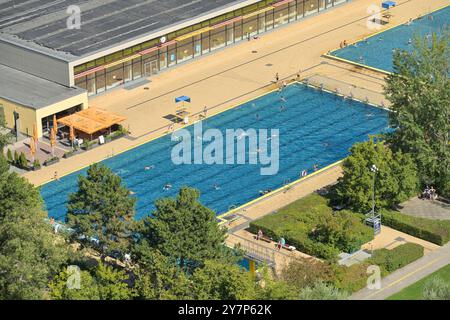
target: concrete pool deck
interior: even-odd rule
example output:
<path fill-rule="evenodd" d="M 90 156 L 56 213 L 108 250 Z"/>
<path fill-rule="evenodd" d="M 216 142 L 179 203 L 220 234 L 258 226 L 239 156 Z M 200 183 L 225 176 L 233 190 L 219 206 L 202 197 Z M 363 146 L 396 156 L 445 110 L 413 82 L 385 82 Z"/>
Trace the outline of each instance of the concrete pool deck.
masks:
<path fill-rule="evenodd" d="M 131 137 L 121 139 L 68 159 L 63 159 L 57 164 L 36 172 L 28 172 L 23 175 L 33 184 L 40 185 L 51 180 L 56 170 L 60 177 L 139 145 L 164 134 L 171 122 L 163 117 L 174 112 L 175 106 L 174 97 L 185 94 L 192 98 L 192 103 L 189 107 L 192 114 L 201 113 L 206 105 L 209 109 L 208 117 L 263 94 L 273 88 L 272 82 L 276 72 L 283 79 L 291 79 L 301 70 L 301 78 L 314 77 L 321 77 L 335 84 L 337 78 L 342 91 L 366 91 L 370 94 L 360 93 L 362 98 L 371 94 L 369 98 L 370 102 L 379 103 L 383 100 L 382 93 L 383 77 L 373 72 L 366 71 L 321 57 L 323 53 L 337 47 L 344 38 L 349 42 L 368 35 L 374 32 L 366 27 L 367 9 L 374 1 L 362 0 L 353 2 L 293 24 L 285 26 L 263 35 L 258 39 L 245 42 L 164 72 L 151 78 L 151 82 L 130 90 L 119 88 L 90 100 L 90 106 L 102 108 L 125 116 L 129 119 L 125 124 L 131 131 Z M 383 28 L 406 21 L 410 18 L 425 14 L 449 3 L 444 0 L 433 0 L 425 2 L 418 0 L 406 0 L 390 11 L 393 15 L 391 23 Z"/>

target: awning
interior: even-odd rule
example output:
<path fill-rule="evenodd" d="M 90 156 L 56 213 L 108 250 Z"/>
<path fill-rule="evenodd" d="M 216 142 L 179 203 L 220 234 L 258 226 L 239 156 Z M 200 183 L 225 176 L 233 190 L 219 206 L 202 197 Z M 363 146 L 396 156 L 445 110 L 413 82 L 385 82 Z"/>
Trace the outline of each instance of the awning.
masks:
<path fill-rule="evenodd" d="M 396 2 L 392 1 L 386 1 L 382 2 L 382 8 L 387 9 L 391 9 L 389 8 L 394 7 L 396 6 Z"/>
<path fill-rule="evenodd" d="M 191 102 L 191 98 L 187 96 L 182 96 L 175 98 L 175 102 L 177 103 L 182 102 L 189 102 L 189 103 Z"/>
<path fill-rule="evenodd" d="M 63 118 L 58 119 L 58 123 L 62 124 L 69 127 L 71 126 L 77 130 L 81 131 L 90 135 L 102 130 L 109 128 L 126 120 L 126 117 L 121 116 L 117 114 L 111 113 L 101 109 L 95 108 L 89 108 L 79 112 Z"/>

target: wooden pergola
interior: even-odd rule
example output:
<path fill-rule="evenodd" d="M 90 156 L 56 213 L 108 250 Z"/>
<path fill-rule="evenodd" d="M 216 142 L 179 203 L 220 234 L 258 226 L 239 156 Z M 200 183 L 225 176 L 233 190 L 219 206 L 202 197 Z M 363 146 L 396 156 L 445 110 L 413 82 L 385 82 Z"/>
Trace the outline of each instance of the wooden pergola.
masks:
<path fill-rule="evenodd" d="M 126 117 L 116 114 L 97 108 L 92 107 L 66 117 L 58 119 L 58 123 L 62 124 L 66 126 L 71 127 L 86 134 L 90 136 L 92 141 L 92 135 L 102 130 L 111 129 L 112 126 L 117 125 L 121 123 L 126 120 Z"/>

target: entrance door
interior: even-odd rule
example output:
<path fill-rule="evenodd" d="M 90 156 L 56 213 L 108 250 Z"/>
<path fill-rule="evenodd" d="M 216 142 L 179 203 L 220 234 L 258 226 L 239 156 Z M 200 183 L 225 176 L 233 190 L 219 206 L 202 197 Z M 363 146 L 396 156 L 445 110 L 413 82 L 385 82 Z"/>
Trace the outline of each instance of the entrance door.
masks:
<path fill-rule="evenodd" d="M 146 62 L 144 65 L 144 72 L 146 77 L 149 77 L 154 75 L 158 73 L 158 62 L 157 60 L 153 60 L 153 61 Z"/>

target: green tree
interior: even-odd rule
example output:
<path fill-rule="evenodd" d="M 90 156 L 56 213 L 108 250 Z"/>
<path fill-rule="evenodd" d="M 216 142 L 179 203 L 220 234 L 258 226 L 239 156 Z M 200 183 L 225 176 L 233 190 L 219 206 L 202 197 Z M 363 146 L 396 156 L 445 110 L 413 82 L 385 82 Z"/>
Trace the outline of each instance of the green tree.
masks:
<path fill-rule="evenodd" d="M 126 187 L 122 185 L 120 177 L 114 174 L 110 169 L 103 165 L 94 164 L 87 170 L 87 176 L 80 176 L 78 183 L 78 191 L 69 196 L 67 221 L 69 226 L 74 230 L 72 237 L 76 240 L 84 236 L 97 239 L 99 243 L 97 247 L 92 241 L 84 241 L 85 246 L 99 248 L 102 255 L 102 260 L 107 255 L 117 252 L 124 254 L 130 250 L 133 238 L 135 207 L 136 199 L 129 196 L 130 192 Z"/>
<path fill-rule="evenodd" d="M 197 300 L 247 300 L 254 299 L 255 295 L 255 283 L 249 272 L 243 270 L 236 265 L 223 264 L 223 263 L 216 261 L 206 261 L 204 267 L 197 269 L 192 277 L 193 298 Z"/>
<path fill-rule="evenodd" d="M 45 222 L 46 215 L 42 208 L 42 200 L 37 189 L 16 174 L 8 172 L 9 166 L 4 158 L 0 156 L 0 273 L 0 299 L 45 299 L 45 291 L 49 279 L 58 273 L 62 266 L 65 265 L 70 256 L 70 250 L 64 238 L 60 235 L 55 235 L 50 225 Z"/>
<path fill-rule="evenodd" d="M 72 272 L 66 270 L 59 273 L 49 284 L 50 298 L 54 300 L 100 300 L 100 295 L 99 291 L 98 286 L 94 278 L 89 271 L 84 270 L 80 270 L 79 274 L 77 275 Z M 76 277 L 79 276 L 79 279 L 69 279 L 72 277 Z M 79 281 L 79 286 L 73 281 Z M 72 283 L 72 286 L 68 285 Z"/>
<path fill-rule="evenodd" d="M 135 296 L 134 291 L 131 289 L 128 283 L 130 281 L 129 276 L 124 270 L 115 269 L 111 266 L 106 265 L 100 262 L 98 266 L 95 270 L 95 274 L 94 274 L 98 287 L 100 298 L 102 300 L 128 300 Z"/>
<path fill-rule="evenodd" d="M 299 293 L 301 289 L 309 286 L 313 286 L 318 280 L 331 281 L 334 277 L 334 272 L 332 267 L 328 263 L 318 260 L 314 258 L 300 258 L 298 259 L 292 259 L 283 269 L 281 273 L 281 279 L 286 282 L 296 287 Z"/>
<path fill-rule="evenodd" d="M 84 270 L 72 271 L 68 269 L 62 272 L 51 281 L 49 285 L 50 293 L 50 297 L 55 300 L 128 300 L 134 297 L 134 290 L 130 288 L 127 283 L 129 277 L 124 270 L 117 270 L 110 266 L 101 263 L 90 271 Z"/>
<path fill-rule="evenodd" d="M 140 299 L 153 300 L 168 300 L 191 299 L 191 283 L 183 270 L 178 266 L 174 260 L 164 256 L 158 251 L 144 243 L 136 246 L 134 254 L 137 264 L 137 268 L 134 272 L 136 276 L 135 283 L 137 294 Z"/>
<path fill-rule="evenodd" d="M 12 137 L 11 133 L 7 131 L 6 126 L 6 122 L 3 110 L 0 106 L 0 154 L 3 155 L 4 146 L 5 148 L 10 142 L 11 144 L 12 138 Z"/>
<path fill-rule="evenodd" d="M 317 281 L 313 286 L 304 288 L 300 293 L 300 299 L 303 300 L 346 300 L 349 294 L 336 288 L 332 284 L 328 284 L 322 281 Z"/>
<path fill-rule="evenodd" d="M 442 279 L 438 277 L 433 277 L 425 283 L 423 290 L 423 296 L 424 300 L 450 300 L 450 284 Z"/>
<path fill-rule="evenodd" d="M 257 286 L 256 291 L 256 300 L 298 300 L 298 290 L 292 285 L 280 279 L 276 280 L 273 274 L 267 266 L 263 266 L 259 272 L 260 279 Z"/>
<path fill-rule="evenodd" d="M 415 194 L 418 188 L 418 180 L 416 171 L 416 167 L 411 157 L 407 154 L 402 154 L 400 151 L 394 154 L 384 142 L 378 142 L 372 137 L 370 141 L 354 144 L 350 150 L 351 154 L 342 164 L 343 172 L 343 177 L 339 178 L 339 182 L 336 188 L 336 193 L 339 198 L 355 211 L 361 212 L 365 213 L 369 211 L 372 205 L 372 199 L 373 173 L 370 169 L 373 164 L 377 166 L 378 170 L 375 181 L 376 199 L 376 207 L 381 208 L 392 207 L 408 199 Z"/>
<path fill-rule="evenodd" d="M 156 209 L 152 216 L 145 219 L 142 226 L 142 235 L 143 239 L 147 240 L 150 246 L 159 250 L 163 255 L 176 260 L 181 268 L 191 272 L 197 267 L 202 266 L 205 261 L 209 260 L 229 258 L 229 252 L 224 245 L 226 231 L 218 226 L 214 212 L 200 203 L 198 199 L 200 195 L 198 191 L 194 189 L 183 187 L 175 199 L 169 198 L 160 199 L 155 202 Z"/>
<path fill-rule="evenodd" d="M 386 97 L 391 103 L 390 126 L 396 130 L 386 137 L 395 151 L 400 150 L 405 153 L 411 154 L 418 168 L 422 184 L 436 184 L 439 192 L 450 196 L 450 154 L 449 139 L 450 125 L 449 121 L 450 113 L 450 100 L 449 67 L 449 35 L 448 31 L 439 37 L 434 35 L 429 39 L 416 38 L 414 42 L 414 48 L 412 52 L 398 51 L 394 54 L 394 73 L 388 76 L 385 88 Z"/>

